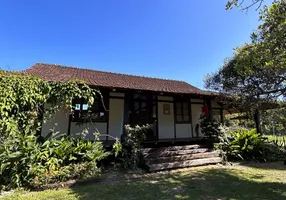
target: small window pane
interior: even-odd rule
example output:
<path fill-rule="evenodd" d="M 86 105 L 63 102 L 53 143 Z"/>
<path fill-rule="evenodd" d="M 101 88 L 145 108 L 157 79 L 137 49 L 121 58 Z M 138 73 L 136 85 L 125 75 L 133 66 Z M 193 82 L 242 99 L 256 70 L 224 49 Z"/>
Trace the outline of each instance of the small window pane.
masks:
<path fill-rule="evenodd" d="M 221 121 L 221 112 L 220 114 L 221 111 L 217 109 L 212 109 L 212 115 L 213 119 L 220 123 Z"/>
<path fill-rule="evenodd" d="M 82 110 L 88 110 L 88 104 L 83 104 L 82 106 Z"/>
<path fill-rule="evenodd" d="M 93 106 L 93 110 L 96 111 L 100 110 L 99 109 L 99 104 L 100 106 L 99 101 L 95 101 Z"/>
<path fill-rule="evenodd" d="M 139 99 L 140 95 L 141 94 L 134 94 L 134 99 Z"/>
<path fill-rule="evenodd" d="M 189 121 L 189 115 L 184 115 L 183 117 L 183 121 Z"/>
<path fill-rule="evenodd" d="M 180 102 L 177 102 L 176 105 L 176 109 L 181 109 L 181 107 L 182 107 Z"/>
<path fill-rule="evenodd" d="M 134 111 L 138 111 L 139 109 L 139 102 L 135 102 L 134 105 Z"/>
<path fill-rule="evenodd" d="M 140 97 L 141 100 L 146 100 L 146 95 L 141 95 L 141 99 Z"/>
<path fill-rule="evenodd" d="M 177 113 L 175 114 L 180 115 L 182 114 L 182 110 L 181 109 L 177 109 Z"/>
<path fill-rule="evenodd" d="M 80 108 L 81 104 L 75 104 L 75 110 L 80 110 Z"/>
<path fill-rule="evenodd" d="M 181 115 L 177 115 L 177 121 L 180 122 L 182 121 L 182 116 Z"/>
<path fill-rule="evenodd" d="M 141 105 L 141 110 L 146 110 L 146 102 L 142 102 Z"/>
<path fill-rule="evenodd" d="M 187 109 L 186 110 L 188 109 L 188 104 L 189 103 L 185 102 L 183 104 L 183 109 Z"/>
<path fill-rule="evenodd" d="M 99 115 L 100 119 L 102 119 L 103 120 L 105 116 L 105 113 L 104 112 L 100 112 Z"/>
<path fill-rule="evenodd" d="M 183 112 L 184 115 L 188 115 L 189 114 L 189 110 L 188 109 L 184 109 Z"/>
<path fill-rule="evenodd" d="M 156 105 L 153 105 L 152 110 L 152 114 L 153 118 L 156 118 L 157 117 L 156 113 L 157 115 L 156 109 Z"/>
<path fill-rule="evenodd" d="M 73 119 L 78 119 L 80 116 L 80 111 L 79 110 L 75 110 L 73 113 Z"/>

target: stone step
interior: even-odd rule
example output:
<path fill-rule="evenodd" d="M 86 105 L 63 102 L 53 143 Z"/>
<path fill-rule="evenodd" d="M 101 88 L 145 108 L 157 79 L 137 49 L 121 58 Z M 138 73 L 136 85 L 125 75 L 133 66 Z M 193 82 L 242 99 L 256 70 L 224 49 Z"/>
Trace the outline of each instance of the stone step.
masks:
<path fill-rule="evenodd" d="M 145 160 L 145 164 L 147 165 L 163 163 L 167 163 L 179 161 L 194 160 L 194 159 L 207 158 L 218 157 L 219 155 L 219 151 L 211 151 L 213 152 L 208 152 L 192 154 L 181 155 L 168 157 L 156 157 L 146 158 Z"/>
<path fill-rule="evenodd" d="M 193 154 L 209 152 L 211 152 L 214 150 L 211 148 L 195 148 L 197 149 L 182 150 L 172 151 L 166 150 L 162 150 L 154 152 L 147 153 L 143 153 L 143 157 L 144 159 L 153 158 L 166 157 L 182 155 Z"/>
<path fill-rule="evenodd" d="M 149 167 L 149 171 L 157 171 L 170 169 L 183 168 L 187 167 L 200 166 L 212 164 L 217 164 L 222 162 L 222 158 L 220 157 L 214 157 L 210 158 L 204 158 L 191 160 L 181 161 L 171 162 L 155 164 L 152 164 L 147 167 Z"/>
<path fill-rule="evenodd" d="M 160 147 L 156 148 L 146 148 L 142 149 L 142 153 L 150 153 L 164 151 L 169 151 L 186 150 L 201 148 L 202 148 L 206 147 L 201 145 L 196 144 L 195 145 L 191 145 L 175 146 Z"/>

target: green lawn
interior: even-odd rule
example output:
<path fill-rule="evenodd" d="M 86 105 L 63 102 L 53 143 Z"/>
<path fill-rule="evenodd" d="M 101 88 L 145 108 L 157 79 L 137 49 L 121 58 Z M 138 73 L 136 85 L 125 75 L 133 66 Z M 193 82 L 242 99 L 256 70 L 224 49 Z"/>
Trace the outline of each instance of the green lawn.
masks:
<path fill-rule="evenodd" d="M 7 195 L 1 198 L 7 200 L 23 199 L 27 200 L 50 199 L 60 199 L 71 200 L 76 199 L 85 200 L 89 199 L 104 200 L 117 200 L 152 199 L 157 200 L 161 199 L 165 200 L 172 199 L 217 200 L 252 200 L 257 199 L 261 200 L 265 199 L 282 200 L 286 200 L 286 166 L 281 163 L 270 163 L 272 164 L 221 166 L 200 167 L 167 173 L 161 173 L 153 174 L 152 176 L 130 181 L 113 182 L 97 183 L 74 186 L 68 189 L 50 190 L 39 192 L 17 192 L 11 195 Z"/>

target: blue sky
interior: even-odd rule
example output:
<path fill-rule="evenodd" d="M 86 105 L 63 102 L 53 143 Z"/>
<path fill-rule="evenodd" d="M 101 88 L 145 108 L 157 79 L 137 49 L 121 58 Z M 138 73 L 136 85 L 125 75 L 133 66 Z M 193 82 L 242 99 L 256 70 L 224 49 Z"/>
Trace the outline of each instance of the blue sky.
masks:
<path fill-rule="evenodd" d="M 250 33 L 257 28 L 258 20 L 258 13 L 251 9 L 247 14 L 240 12 L 236 9 L 229 11 L 224 10 L 227 0 L 206 0 L 202 1 L 182 0 L 87 0 L 83 1 L 75 0 L 8 0 L 0 2 L 0 69 L 23 70 L 38 62 L 67 65 L 116 72 L 155 77 L 183 80 L 196 86 L 202 88 L 205 73 L 213 72 L 220 67 L 227 56 L 231 56 L 233 48 L 248 41 Z"/>

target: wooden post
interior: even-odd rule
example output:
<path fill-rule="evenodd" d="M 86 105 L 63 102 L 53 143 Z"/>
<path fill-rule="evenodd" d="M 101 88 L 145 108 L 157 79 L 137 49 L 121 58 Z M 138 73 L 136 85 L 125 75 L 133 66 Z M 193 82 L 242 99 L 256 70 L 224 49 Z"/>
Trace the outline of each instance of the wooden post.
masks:
<path fill-rule="evenodd" d="M 128 124 L 130 124 L 129 117 L 130 105 L 131 107 L 130 103 L 131 103 L 130 99 L 131 101 L 131 94 L 132 96 L 131 92 L 127 91 L 126 93 L 125 91 L 124 106 L 124 113 L 123 120 L 124 126 Z"/>
<path fill-rule="evenodd" d="M 221 124 L 224 124 L 224 117 L 223 112 L 223 108 L 221 108 L 220 111 L 221 120 Z"/>
<path fill-rule="evenodd" d="M 208 109 L 209 119 L 212 120 L 212 109 L 211 100 L 209 99 L 208 98 L 206 102 Z"/>
<path fill-rule="evenodd" d="M 257 133 L 262 134 L 261 130 L 260 117 L 260 111 L 257 109 L 256 108 L 254 115 L 254 119 L 256 126 Z"/>
<path fill-rule="evenodd" d="M 130 104 L 130 92 L 128 91 L 125 92 L 124 103 L 123 119 L 122 129 L 124 130 L 122 130 L 121 141 L 124 141 L 125 139 L 125 125 L 130 124 L 129 118 Z"/>

